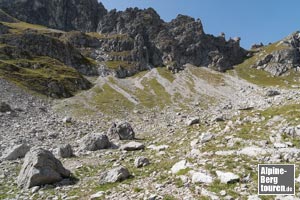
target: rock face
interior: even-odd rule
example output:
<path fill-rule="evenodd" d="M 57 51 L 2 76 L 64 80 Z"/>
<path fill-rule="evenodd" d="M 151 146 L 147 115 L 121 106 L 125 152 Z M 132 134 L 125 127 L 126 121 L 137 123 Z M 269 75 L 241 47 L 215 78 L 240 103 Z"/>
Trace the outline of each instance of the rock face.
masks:
<path fill-rule="evenodd" d="M 119 122 L 117 123 L 113 123 L 113 124 L 110 128 L 108 132 L 109 135 L 115 138 L 115 137 L 119 137 L 120 140 L 131 140 L 135 139 L 135 133 L 131 125 L 127 122 Z"/>
<path fill-rule="evenodd" d="M 300 44 L 300 32 L 296 32 L 279 42 L 273 44 L 268 47 L 268 53 L 260 57 L 259 58 L 256 63 L 252 66 L 253 68 L 262 69 L 270 73 L 274 76 L 279 76 L 284 74 L 290 70 L 292 70 L 299 71 L 300 67 L 300 50 L 299 52 Z"/>
<path fill-rule="evenodd" d="M 10 16 L 1 9 L 0 10 L 0 21 L 12 23 L 15 22 L 17 22 L 17 20 Z"/>
<path fill-rule="evenodd" d="M 129 173 L 128 169 L 122 166 L 115 168 L 103 173 L 103 174 L 100 175 L 100 184 L 110 183 L 119 182 L 129 178 L 130 177 L 130 173 Z"/>
<path fill-rule="evenodd" d="M 11 148 L 6 150 L 3 154 L 1 158 L 1 160 L 15 160 L 20 158 L 24 158 L 24 157 L 26 154 L 30 149 L 31 148 L 27 145 L 25 144 L 22 144 L 14 146 Z"/>
<path fill-rule="evenodd" d="M 85 136 L 81 139 L 80 145 L 80 149 L 85 150 L 91 151 L 95 151 L 97 150 L 109 148 L 111 145 L 107 136 L 103 134 L 97 133 L 93 133 Z"/>
<path fill-rule="evenodd" d="M 0 42 L 17 48 L 22 50 L 22 53 L 16 55 L 23 58 L 28 58 L 28 55 L 30 55 L 29 58 L 35 56 L 47 56 L 58 60 L 68 66 L 74 67 L 78 71 L 85 75 L 96 75 L 97 71 L 95 67 L 93 67 L 89 60 L 82 56 L 78 50 L 68 43 L 65 43 L 58 39 L 41 34 L 37 33 L 30 33 L 25 32 L 24 34 L 15 35 L 11 35 L 1 38 Z M 13 54 L 12 54 L 10 59 L 12 58 Z M 18 57 L 14 58 L 17 59 Z"/>
<path fill-rule="evenodd" d="M 0 7 L 6 12 L 12 16 L 29 23 L 38 24 L 57 29 L 69 31 L 69 30 L 94 31 L 97 29 L 98 22 L 107 12 L 103 5 L 96 0 L 0 0 Z"/>
<path fill-rule="evenodd" d="M 101 34 L 88 35 L 71 33 L 71 37 L 67 36 L 64 38 L 73 45 L 80 49 L 89 57 L 95 60 L 98 64 L 98 74 L 105 76 L 111 74 L 121 78 L 133 75 L 137 72 L 150 69 L 154 67 L 165 66 L 174 72 L 184 69 L 185 64 L 209 67 L 219 71 L 225 71 L 234 65 L 242 62 L 248 52 L 239 46 L 240 38 L 226 40 L 224 36 L 215 37 L 211 35 L 205 34 L 201 21 L 188 16 L 180 15 L 175 19 L 170 22 L 164 22 L 153 8 L 144 9 L 129 8 L 124 11 L 118 11 L 114 10 L 107 12 L 103 5 L 95 0 L 90 0 L 86 1 L 80 0 L 21 0 L 0 0 L 0 8 L 9 14 L 16 18 L 30 23 L 39 24 L 62 30 L 78 30 L 84 32 L 96 31 Z M 59 33 L 55 33 L 54 36 L 58 37 Z"/>
<path fill-rule="evenodd" d="M 200 20 L 196 20 L 188 16 L 180 15 L 169 23 L 165 23 L 155 11 L 151 8 L 142 10 L 135 8 L 131 8 L 118 12 L 115 10 L 110 11 L 100 22 L 98 28 L 98 32 L 105 34 L 124 34 L 133 41 L 134 45 L 129 50 L 137 56 L 131 57 L 130 61 L 138 62 L 139 69 L 146 69 L 153 66 L 166 65 L 171 71 L 177 71 L 183 68 L 185 64 L 189 63 L 198 66 L 205 66 L 210 67 L 219 71 L 224 71 L 231 68 L 235 64 L 240 63 L 246 55 L 246 51 L 239 47 L 239 38 L 226 41 L 224 37 L 215 37 L 204 33 L 202 24 Z"/>
<path fill-rule="evenodd" d="M 25 188 L 30 188 L 34 186 L 38 186 L 48 184 L 52 184 L 60 181 L 64 178 L 70 177 L 70 171 L 64 168 L 61 162 L 54 157 L 52 153 L 43 149 L 39 148 L 37 149 L 33 149 L 26 154 L 24 163 L 22 167 L 17 180 L 18 186 Z"/>

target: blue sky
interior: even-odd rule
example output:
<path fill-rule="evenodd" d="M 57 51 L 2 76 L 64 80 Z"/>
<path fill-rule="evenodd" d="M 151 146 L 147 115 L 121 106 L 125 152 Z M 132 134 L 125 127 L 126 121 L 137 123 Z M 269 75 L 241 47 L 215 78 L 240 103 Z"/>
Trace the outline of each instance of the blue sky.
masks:
<path fill-rule="evenodd" d="M 168 21 L 174 18 L 179 14 L 183 14 L 191 16 L 195 18 L 200 18 L 203 24 L 205 32 L 210 34 L 217 35 L 221 32 L 225 33 L 227 38 L 231 37 L 240 36 L 241 38 L 241 45 L 246 48 L 249 48 L 252 44 L 262 42 L 265 44 L 279 40 L 300 29 L 300 0 L 100 0 L 108 10 L 115 8 L 118 10 L 123 10 L 129 7 L 133 7 L 146 8 L 151 7 L 156 10 L 163 20 Z"/>

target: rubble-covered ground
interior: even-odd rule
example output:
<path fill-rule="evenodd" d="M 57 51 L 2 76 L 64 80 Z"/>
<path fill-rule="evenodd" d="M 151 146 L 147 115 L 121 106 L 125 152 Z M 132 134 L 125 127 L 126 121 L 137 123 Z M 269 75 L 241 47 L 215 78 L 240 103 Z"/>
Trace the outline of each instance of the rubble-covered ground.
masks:
<path fill-rule="evenodd" d="M 185 70 L 174 75 L 163 68 L 154 69 L 126 79 L 120 79 L 109 77 L 91 80 L 95 86 L 90 90 L 81 92 L 71 98 L 60 100 L 52 100 L 29 92 L 1 79 L 1 101 L 10 105 L 12 111 L 2 112 L 0 116 L 1 126 L 1 155 L 8 148 L 17 144 L 25 143 L 33 147 L 41 147 L 55 153 L 58 146 L 62 144 L 71 144 L 75 157 L 60 159 L 65 167 L 73 173 L 69 181 L 30 189 L 20 189 L 17 185 L 17 178 L 24 159 L 0 162 L 0 198 L 7 199 L 90 199 L 92 195 L 97 194 L 99 199 L 257 199 L 257 163 L 287 163 L 298 164 L 300 152 L 299 145 L 300 126 L 299 103 L 299 90 L 286 87 L 262 87 L 245 81 L 236 76 L 234 71 L 223 74 L 206 69 L 187 66 Z M 146 149 L 134 151 L 126 151 L 119 148 L 112 148 L 95 151 L 87 151 L 80 148 L 84 136 L 91 133 L 107 133 L 112 123 L 125 120 L 131 124 L 136 134 L 136 141 L 144 145 Z M 117 166 L 125 166 L 132 176 L 121 182 L 100 184 L 100 174 Z M 148 157 L 150 164 L 138 169 L 134 163 L 139 156 Z M 129 142 L 115 138 L 109 138 L 118 147 Z M 274 196 L 265 196 L 260 199 L 274 199 Z M 296 167 L 296 177 L 300 173 Z M 227 176 L 222 178 L 222 172 Z M 300 187 L 297 182 L 296 189 Z"/>

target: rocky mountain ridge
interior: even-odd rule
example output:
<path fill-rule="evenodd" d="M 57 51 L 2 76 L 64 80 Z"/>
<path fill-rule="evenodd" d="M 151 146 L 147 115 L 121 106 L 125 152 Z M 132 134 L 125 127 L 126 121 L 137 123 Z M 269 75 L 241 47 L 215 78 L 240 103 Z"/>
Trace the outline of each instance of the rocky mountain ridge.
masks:
<path fill-rule="evenodd" d="M 15 1 L 7 0 L 0 0 L 0 8 L 2 9 L 10 15 L 22 21 L 34 24 L 38 24 L 43 25 L 48 27 L 67 31 L 74 30 L 87 31 L 91 32 L 96 30 L 98 22 L 107 12 L 103 5 L 95 0 L 39 0 L 13 0 Z"/>
<path fill-rule="evenodd" d="M 130 8 L 123 11 L 118 11 L 114 10 L 107 12 L 103 5 L 96 0 L 82 1 L 78 0 L 50 1 L 45 0 L 23 1 L 16 0 L 12 1 L 0 0 L 0 7 L 1 9 L 16 18 L 26 22 L 48 26 L 48 27 L 66 31 L 77 30 L 84 32 L 99 32 L 93 36 L 101 39 L 101 46 L 96 42 L 91 46 L 86 46 L 92 55 L 88 55 L 98 63 L 99 74 L 109 74 L 113 73 L 119 77 L 125 77 L 130 76 L 140 71 L 147 70 L 154 67 L 167 66 L 170 70 L 177 71 L 183 69 L 183 66 L 188 63 L 198 66 L 203 66 L 212 68 L 219 71 L 225 71 L 234 65 L 242 62 L 247 55 L 247 51 L 241 48 L 239 44 L 239 38 L 233 39 L 226 41 L 223 35 L 218 37 L 205 34 L 200 20 L 196 20 L 188 16 L 180 15 L 175 19 L 170 22 L 164 22 L 156 12 L 151 8 L 142 10 L 137 8 Z"/>

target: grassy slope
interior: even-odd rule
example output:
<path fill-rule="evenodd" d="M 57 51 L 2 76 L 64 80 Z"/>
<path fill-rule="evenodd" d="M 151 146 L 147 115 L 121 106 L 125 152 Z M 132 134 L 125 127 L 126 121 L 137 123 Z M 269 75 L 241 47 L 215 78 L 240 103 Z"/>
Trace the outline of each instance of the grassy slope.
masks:
<path fill-rule="evenodd" d="M 56 82 L 60 85 L 63 85 L 67 91 L 74 94 L 78 89 L 73 83 L 80 79 L 84 79 L 76 70 L 70 67 L 66 66 L 58 61 L 47 57 L 37 57 L 28 61 L 23 59 L 19 60 L 0 60 L 0 77 L 12 82 L 21 87 L 37 92 L 41 94 L 47 94 L 48 88 L 48 84 L 51 82 Z M 24 65 L 25 63 L 30 66 L 38 65 L 39 67 L 36 69 L 33 68 L 19 67 L 20 65 Z"/>
<path fill-rule="evenodd" d="M 35 57 L 28 59 L 11 59 L 5 56 L 4 55 L 2 61 L 0 58 L 0 77 L 12 82 L 21 87 L 37 92 L 41 94 L 47 94 L 48 83 L 53 81 L 64 87 L 69 93 L 73 94 L 77 93 L 78 88 L 73 84 L 79 80 L 83 80 L 87 82 L 82 75 L 79 74 L 75 69 L 68 66 L 55 59 L 46 56 L 40 57 Z M 11 35 L 22 34 L 26 31 L 31 30 L 36 31 L 41 34 L 45 33 L 62 32 L 57 30 L 49 29 L 46 27 L 40 25 L 30 24 L 25 22 L 17 21 L 13 23 L 4 22 L 0 22 L 1 23 L 10 28 L 8 33 Z M 7 44 L 0 44 L 0 48 L 4 48 Z M 34 68 L 33 66 L 39 66 L 38 68 Z"/>
<path fill-rule="evenodd" d="M 259 70 L 251 67 L 253 65 L 260 59 L 264 57 L 272 52 L 284 49 L 287 47 L 278 42 L 265 47 L 262 48 L 264 49 L 258 53 L 257 53 L 252 57 L 246 60 L 242 63 L 236 66 L 234 70 L 239 77 L 244 79 L 252 83 L 263 86 L 275 86 L 289 88 L 293 85 L 298 85 L 299 83 L 299 77 L 300 79 L 299 73 L 292 71 L 287 75 L 283 76 L 275 77 L 263 70 Z"/>

